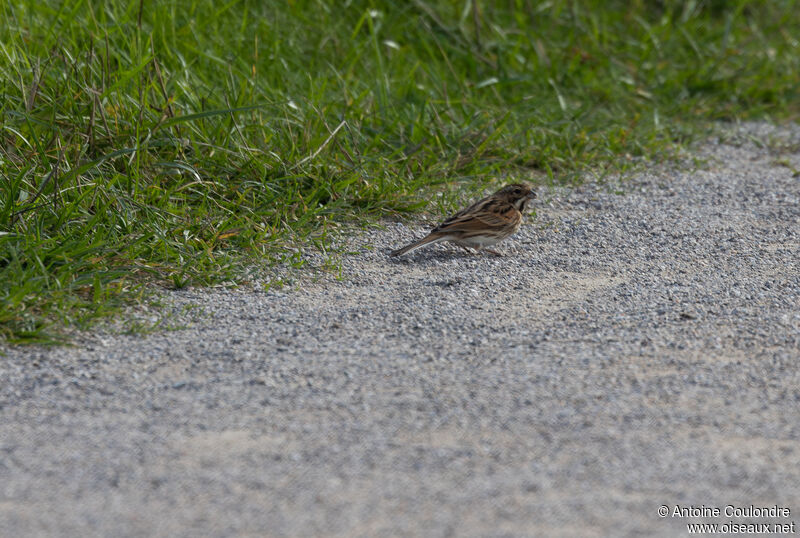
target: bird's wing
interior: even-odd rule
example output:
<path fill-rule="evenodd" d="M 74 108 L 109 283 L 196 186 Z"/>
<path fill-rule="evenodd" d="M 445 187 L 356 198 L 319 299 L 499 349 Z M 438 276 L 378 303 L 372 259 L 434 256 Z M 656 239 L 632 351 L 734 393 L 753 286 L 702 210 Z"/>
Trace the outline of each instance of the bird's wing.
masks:
<path fill-rule="evenodd" d="M 501 200 L 489 198 L 478 202 L 448 218 L 433 230 L 433 232 L 445 233 L 452 232 L 473 232 L 483 230 L 502 229 L 514 226 L 520 222 L 522 218 L 521 214 L 513 205 Z"/>

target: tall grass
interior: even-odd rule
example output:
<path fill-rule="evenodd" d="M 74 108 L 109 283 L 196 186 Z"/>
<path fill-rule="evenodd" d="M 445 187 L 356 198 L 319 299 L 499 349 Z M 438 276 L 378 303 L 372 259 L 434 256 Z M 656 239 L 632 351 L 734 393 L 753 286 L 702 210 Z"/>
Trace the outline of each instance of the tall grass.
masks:
<path fill-rule="evenodd" d="M 119 2 L 9 0 L 0 7 L 0 294 L 0 337 L 11 341 L 46 340 L 65 324 L 82 324 L 112 311 L 119 300 L 134 299 L 144 283 L 180 286 L 238 280 L 247 265 L 284 256 L 286 245 L 323 243 L 333 220 L 360 220 L 420 208 L 429 189 L 474 190 L 508 175 L 543 181 L 573 181 L 585 172 L 624 167 L 630 154 L 657 158 L 709 121 L 759 117 L 797 118 L 800 63 L 800 5 L 794 1 L 503 1 L 256 1 L 162 0 Z"/>

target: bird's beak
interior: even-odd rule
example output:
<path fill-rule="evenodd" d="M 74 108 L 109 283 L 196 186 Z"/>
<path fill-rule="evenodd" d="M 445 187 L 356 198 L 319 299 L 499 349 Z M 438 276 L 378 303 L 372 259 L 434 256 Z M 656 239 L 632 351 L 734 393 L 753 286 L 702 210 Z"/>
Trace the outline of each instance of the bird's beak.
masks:
<path fill-rule="evenodd" d="M 537 196 L 537 194 L 533 191 L 531 191 L 527 196 L 528 199 L 535 199 Z"/>

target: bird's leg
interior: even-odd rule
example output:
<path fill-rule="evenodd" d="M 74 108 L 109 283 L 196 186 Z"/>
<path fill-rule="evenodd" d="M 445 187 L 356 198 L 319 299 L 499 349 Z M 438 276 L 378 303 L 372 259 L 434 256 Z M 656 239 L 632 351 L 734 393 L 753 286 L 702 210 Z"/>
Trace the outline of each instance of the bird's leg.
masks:
<path fill-rule="evenodd" d="M 493 255 L 498 257 L 502 257 L 504 255 L 503 254 L 495 250 L 486 248 L 483 248 L 482 250 Z"/>

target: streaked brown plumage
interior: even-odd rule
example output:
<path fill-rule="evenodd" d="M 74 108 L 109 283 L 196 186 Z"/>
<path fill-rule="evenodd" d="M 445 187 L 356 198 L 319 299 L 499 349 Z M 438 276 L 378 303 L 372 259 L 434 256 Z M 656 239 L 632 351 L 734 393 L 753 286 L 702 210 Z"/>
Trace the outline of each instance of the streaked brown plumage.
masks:
<path fill-rule="evenodd" d="M 477 202 L 450 217 L 437 226 L 424 238 L 392 252 L 390 256 L 400 256 L 424 246 L 444 241 L 451 241 L 465 248 L 470 247 L 478 251 L 483 250 L 499 256 L 499 253 L 486 247 L 494 245 L 515 233 L 521 225 L 523 212 L 528 202 L 537 195 L 525 184 L 511 184 L 501 189 L 492 195 Z"/>

